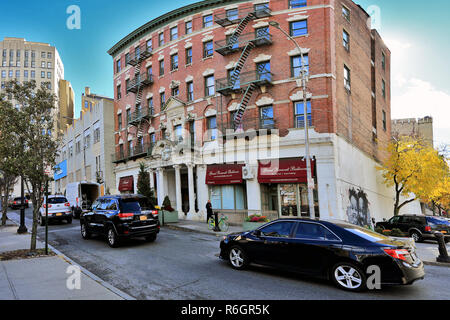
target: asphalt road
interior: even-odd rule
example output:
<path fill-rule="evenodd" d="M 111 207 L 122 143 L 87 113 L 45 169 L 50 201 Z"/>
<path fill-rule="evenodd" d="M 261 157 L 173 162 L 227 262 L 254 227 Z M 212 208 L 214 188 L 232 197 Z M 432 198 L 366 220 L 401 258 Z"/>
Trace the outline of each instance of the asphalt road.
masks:
<path fill-rule="evenodd" d="M 252 265 L 247 271 L 234 271 L 228 264 L 217 257 L 220 239 L 212 236 L 162 228 L 158 238 L 155 243 L 148 243 L 143 240 L 131 240 L 116 249 L 111 249 L 103 238 L 83 240 L 80 234 L 79 221 L 75 219 L 71 225 L 63 223 L 49 225 L 49 243 L 87 269 L 109 283 L 138 299 L 159 300 L 229 300 L 302 300 L 315 299 L 319 300 L 338 299 L 350 300 L 367 299 L 373 300 L 394 299 L 421 299 L 434 300 L 447 299 L 450 295 L 450 268 L 431 266 L 426 266 L 426 279 L 409 286 L 386 287 L 381 290 L 362 293 L 350 293 L 337 289 L 329 282 L 282 271 Z M 26 225 L 30 226 L 31 208 L 26 213 Z M 40 239 L 44 239 L 44 228 L 40 226 L 38 231 Z M 18 222 L 18 215 L 13 213 L 8 216 Z"/>

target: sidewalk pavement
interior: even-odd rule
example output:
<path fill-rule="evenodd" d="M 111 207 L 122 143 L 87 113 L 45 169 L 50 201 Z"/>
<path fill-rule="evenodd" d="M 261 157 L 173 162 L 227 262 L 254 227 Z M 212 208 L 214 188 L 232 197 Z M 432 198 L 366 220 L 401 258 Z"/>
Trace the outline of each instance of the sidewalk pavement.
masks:
<path fill-rule="evenodd" d="M 166 224 L 164 227 L 171 229 L 213 235 L 217 237 L 222 237 L 228 234 L 235 233 L 244 232 L 242 226 L 230 226 L 228 232 L 216 232 L 209 230 L 206 222 L 202 222 L 185 220 L 179 220 L 179 223 L 174 223 Z M 435 260 L 439 255 L 439 251 L 437 242 L 430 241 L 425 243 L 416 243 L 416 252 L 419 258 L 423 261 L 425 265 L 429 265 L 450 267 L 450 264 L 440 263 Z M 447 250 L 450 256 L 450 244 L 447 244 Z"/>
<path fill-rule="evenodd" d="M 55 249 L 49 246 L 50 251 L 51 250 L 58 255 L 56 256 L 5 261 L 0 261 L 0 300 L 116 300 L 133 299 L 133 298 L 104 282 L 81 267 L 80 280 L 81 288 L 72 290 L 68 289 L 67 283 L 69 278 L 74 273 L 66 273 L 69 266 L 79 266 Z M 25 249 L 29 248 L 31 236 L 31 234 L 17 235 L 17 226 L 9 222 L 8 226 L 0 227 L 0 253 Z M 44 248 L 44 243 L 37 241 L 37 248 Z"/>

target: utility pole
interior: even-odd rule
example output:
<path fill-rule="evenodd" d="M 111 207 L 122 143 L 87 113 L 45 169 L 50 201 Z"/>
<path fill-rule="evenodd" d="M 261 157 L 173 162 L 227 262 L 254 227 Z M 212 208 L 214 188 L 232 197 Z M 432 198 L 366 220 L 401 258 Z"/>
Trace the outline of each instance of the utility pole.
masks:
<path fill-rule="evenodd" d="M 307 85 L 308 79 L 306 66 L 302 49 L 292 36 L 284 30 L 283 30 L 278 22 L 274 21 L 269 21 L 269 25 L 276 28 L 282 32 L 290 40 L 295 44 L 300 54 L 301 58 L 301 76 L 303 95 L 304 118 L 305 138 L 305 156 L 307 172 L 307 186 L 308 192 L 309 214 L 311 219 L 315 219 L 314 191 L 315 185 L 314 181 L 312 177 L 311 166 L 311 161 L 309 139 L 309 126 L 307 114 Z"/>

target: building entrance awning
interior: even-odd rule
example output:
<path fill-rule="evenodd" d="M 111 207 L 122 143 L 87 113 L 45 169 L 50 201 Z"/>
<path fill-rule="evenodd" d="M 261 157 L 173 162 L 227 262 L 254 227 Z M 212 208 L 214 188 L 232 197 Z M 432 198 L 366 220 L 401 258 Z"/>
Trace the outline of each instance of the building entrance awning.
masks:
<path fill-rule="evenodd" d="M 244 165 L 238 164 L 222 164 L 220 165 L 208 165 L 207 169 L 206 180 L 206 185 L 222 185 L 239 184 L 243 183 L 242 169 Z"/>
<path fill-rule="evenodd" d="M 300 158 L 290 158 L 288 159 L 284 159 L 274 160 L 266 162 L 260 161 L 258 171 L 258 182 L 261 183 L 273 184 L 296 183 L 307 183 L 306 161 Z M 311 159 L 311 167 L 312 175 L 314 178 L 315 166 L 315 161 Z"/>

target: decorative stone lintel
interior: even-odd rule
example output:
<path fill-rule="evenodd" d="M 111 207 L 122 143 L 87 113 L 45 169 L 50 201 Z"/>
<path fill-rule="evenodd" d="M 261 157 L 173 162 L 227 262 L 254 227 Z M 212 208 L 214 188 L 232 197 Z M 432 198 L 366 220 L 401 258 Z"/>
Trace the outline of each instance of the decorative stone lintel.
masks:
<path fill-rule="evenodd" d="M 299 90 L 291 96 L 289 97 L 291 101 L 299 101 L 304 99 L 304 96 L 303 91 Z M 312 94 L 311 93 L 307 93 L 306 97 L 307 99 L 311 99 L 312 98 Z"/>
<path fill-rule="evenodd" d="M 185 82 L 189 82 L 194 80 L 194 77 L 190 75 L 186 77 Z"/>
<path fill-rule="evenodd" d="M 213 69 L 209 69 L 209 68 L 205 70 L 202 75 L 205 77 L 211 75 L 215 73 L 215 70 Z"/>
<path fill-rule="evenodd" d="M 205 117 L 209 117 L 213 116 L 217 114 L 217 111 L 214 109 L 211 108 L 209 109 L 205 112 Z"/>
<path fill-rule="evenodd" d="M 257 63 L 263 62 L 271 60 L 272 55 L 261 54 L 257 56 L 253 61 L 256 63 Z"/>
<path fill-rule="evenodd" d="M 160 87 L 159 92 L 160 93 L 161 93 L 165 92 L 165 88 L 164 87 Z"/>
<path fill-rule="evenodd" d="M 235 102 L 233 103 L 228 107 L 228 111 L 231 112 L 232 112 L 238 109 L 239 107 L 239 103 Z"/>
<path fill-rule="evenodd" d="M 131 109 L 131 105 L 127 104 L 126 106 L 126 110 L 127 110 Z"/>
<path fill-rule="evenodd" d="M 286 53 L 290 56 L 297 56 L 301 54 L 305 54 L 304 55 L 309 53 L 310 52 L 310 48 L 300 48 L 302 49 L 301 53 L 300 50 L 298 48 L 294 48 L 294 49 Z"/>
<path fill-rule="evenodd" d="M 260 98 L 256 103 L 255 103 L 258 107 L 266 105 L 272 105 L 274 103 L 274 99 L 270 97 L 266 97 L 268 96 Z"/>
<path fill-rule="evenodd" d="M 300 21 L 308 19 L 309 16 L 307 15 L 297 15 L 299 14 L 295 15 L 285 20 L 291 22 L 296 21 Z"/>

